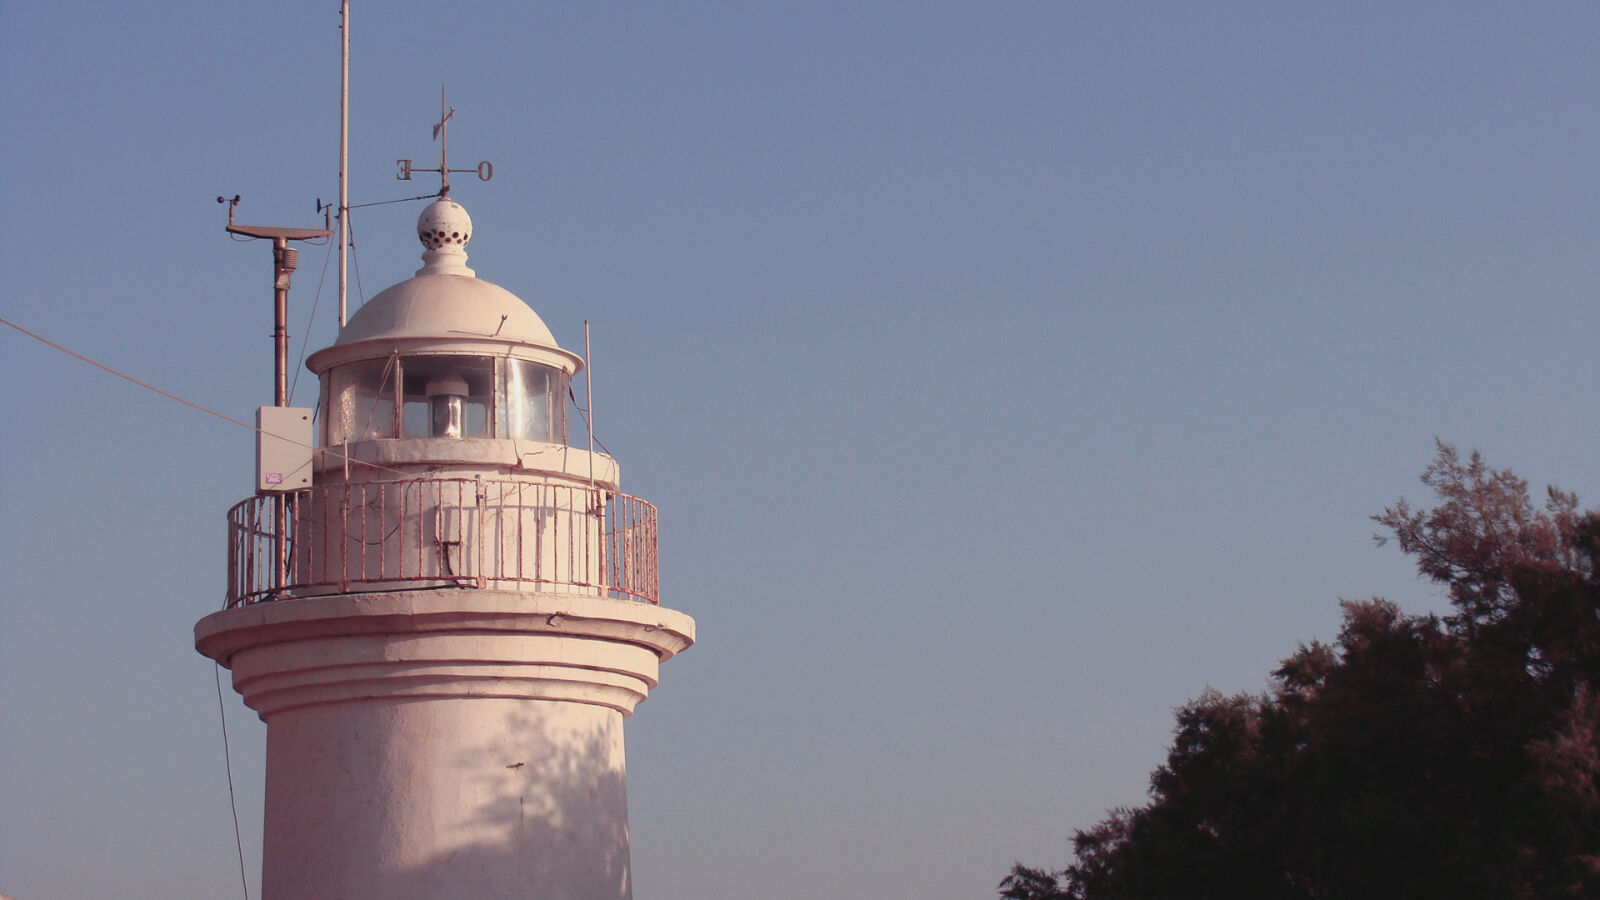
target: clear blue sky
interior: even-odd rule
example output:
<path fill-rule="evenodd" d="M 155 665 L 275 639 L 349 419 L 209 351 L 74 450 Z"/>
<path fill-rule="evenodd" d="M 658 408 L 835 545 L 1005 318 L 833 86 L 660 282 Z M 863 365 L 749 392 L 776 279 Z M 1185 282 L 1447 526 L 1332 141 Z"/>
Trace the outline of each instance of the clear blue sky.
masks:
<path fill-rule="evenodd" d="M 697 617 L 701 644 L 664 667 L 662 684 L 627 726 L 634 871 L 638 899 L 987 898 L 1012 861 L 1064 864 L 1071 831 L 1143 799 L 1148 772 L 1165 757 L 1174 708 L 1206 687 L 1256 691 L 1297 642 L 1335 636 L 1339 599 L 1384 595 L 1417 612 L 1444 603 L 1393 548 L 1375 548 L 1368 515 L 1409 496 L 1437 437 L 1600 503 L 1596 339 L 1600 332 L 1600 6 L 1590 3 L 367 3 L 355 0 L 352 87 L 352 202 L 384 201 L 428 191 L 392 180 L 395 158 L 429 159 L 441 81 L 456 109 L 452 163 L 494 162 L 494 181 L 459 180 L 455 195 L 475 216 L 471 265 L 530 302 L 569 348 L 592 321 L 599 436 L 621 461 L 625 487 L 661 508 L 664 602 Z M 0 890 L 27 900 L 110 896 L 229 897 L 239 889 L 212 666 L 192 650 L 191 624 L 222 603 L 225 509 L 251 492 L 252 435 L 128 384 L 0 327 Z M 0 6 L 0 159 L 13 217 L 0 242 L 0 315 L 195 402 L 246 420 L 271 397 L 270 251 L 228 241 L 216 195 L 241 193 L 243 222 L 314 226 L 316 199 L 336 196 L 338 2 L 16 3 Z M 357 210 L 353 304 L 418 268 L 413 203 Z M 258 867 L 263 728 L 228 690 L 227 711 L 248 866 Z M 322 247 L 304 249 L 291 302 L 295 351 L 333 339 L 333 270 Z M 315 400 L 302 372 L 295 400 Z"/>

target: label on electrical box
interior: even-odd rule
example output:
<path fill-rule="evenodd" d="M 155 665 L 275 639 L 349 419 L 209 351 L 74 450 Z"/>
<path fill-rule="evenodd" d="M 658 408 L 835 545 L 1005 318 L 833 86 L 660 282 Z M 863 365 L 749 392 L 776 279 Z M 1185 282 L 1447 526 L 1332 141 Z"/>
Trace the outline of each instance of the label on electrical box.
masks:
<path fill-rule="evenodd" d="M 257 491 L 292 491 L 308 489 L 312 482 L 313 438 L 312 409 L 306 408 L 269 406 L 259 408 L 257 414 Z"/>

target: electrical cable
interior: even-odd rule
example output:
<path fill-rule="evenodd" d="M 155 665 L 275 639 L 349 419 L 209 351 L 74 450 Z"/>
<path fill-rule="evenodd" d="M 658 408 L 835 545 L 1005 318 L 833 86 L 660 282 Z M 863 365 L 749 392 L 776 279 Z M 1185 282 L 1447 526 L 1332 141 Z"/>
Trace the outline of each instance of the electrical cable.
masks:
<path fill-rule="evenodd" d="M 304 369 L 304 361 L 310 334 L 320 300 L 321 293 L 326 283 L 326 277 L 328 266 L 332 256 L 333 247 L 331 242 L 325 255 L 324 264 L 319 274 L 319 282 L 313 296 L 313 301 L 310 312 L 307 318 L 307 325 L 302 338 L 300 351 L 295 368 L 295 373 L 289 389 L 290 405 L 294 405 L 292 401 L 301 371 Z"/>
<path fill-rule="evenodd" d="M 321 452 L 341 461 L 401 475 L 409 474 L 404 470 L 353 458 L 331 447 L 318 448 L 314 445 L 292 440 L 283 436 L 271 434 L 258 427 L 208 408 L 159 388 L 112 368 L 89 357 L 61 345 L 0 316 L 0 323 L 57 350 L 154 393 L 258 434 L 264 434 L 294 445 Z"/>
<path fill-rule="evenodd" d="M 568 392 L 574 409 L 579 413 L 586 425 L 589 421 L 588 410 L 577 401 L 574 390 L 569 386 Z M 610 456 L 611 454 L 608 448 L 597 437 L 593 440 L 605 455 Z"/>
<path fill-rule="evenodd" d="M 430 194 L 394 200 L 379 201 L 362 204 L 357 204 L 346 207 L 347 210 L 361 208 L 415 201 L 415 200 L 434 199 L 438 197 L 438 194 Z"/>
<path fill-rule="evenodd" d="M 358 300 L 364 304 L 364 289 L 361 284 L 361 280 L 355 242 L 353 217 L 349 215 L 350 210 L 436 198 L 437 194 L 430 194 L 392 200 L 350 205 L 345 208 L 347 248 L 350 254 L 350 260 L 356 279 L 357 284 Z"/>
<path fill-rule="evenodd" d="M 248 882 L 242 848 L 242 841 L 237 810 L 234 785 L 231 773 L 231 755 L 227 733 L 225 708 L 220 681 L 220 664 L 214 661 L 214 678 L 216 685 L 224 750 L 225 767 L 234 827 L 241 879 L 241 885 L 245 900 L 249 900 Z"/>
<path fill-rule="evenodd" d="M 362 286 L 356 247 L 353 218 L 350 218 L 347 211 L 346 215 L 347 225 L 347 246 L 350 256 L 350 261 L 356 277 L 358 298 L 361 305 L 365 304 L 364 290 Z"/>
<path fill-rule="evenodd" d="M 186 405 L 199 411 L 253 431 L 261 431 L 256 427 L 163 390 L 110 367 L 45 338 L 0 316 L 0 323 L 8 326 L 40 342 L 109 373 L 162 396 Z"/>

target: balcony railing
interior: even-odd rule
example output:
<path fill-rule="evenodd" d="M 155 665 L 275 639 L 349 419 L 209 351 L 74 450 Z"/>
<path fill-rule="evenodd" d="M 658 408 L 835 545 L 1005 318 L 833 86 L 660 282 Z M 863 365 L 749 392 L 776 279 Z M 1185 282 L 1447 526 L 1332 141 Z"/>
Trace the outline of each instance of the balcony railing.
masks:
<path fill-rule="evenodd" d="M 476 478 L 443 478 L 365 483 L 336 483 L 281 495 L 257 495 L 230 509 L 227 606 L 278 599 L 365 591 L 455 587 L 554 592 L 658 602 L 656 509 L 639 498 L 590 487 Z"/>

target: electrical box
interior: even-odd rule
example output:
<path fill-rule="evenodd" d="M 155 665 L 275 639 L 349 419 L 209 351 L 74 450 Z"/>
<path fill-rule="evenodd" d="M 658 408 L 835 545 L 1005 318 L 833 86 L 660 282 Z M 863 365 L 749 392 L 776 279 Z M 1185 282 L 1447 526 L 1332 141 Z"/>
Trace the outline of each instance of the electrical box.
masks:
<path fill-rule="evenodd" d="M 312 408 L 266 406 L 258 409 L 257 418 L 257 490 L 263 492 L 307 490 L 312 485 L 313 438 Z"/>

